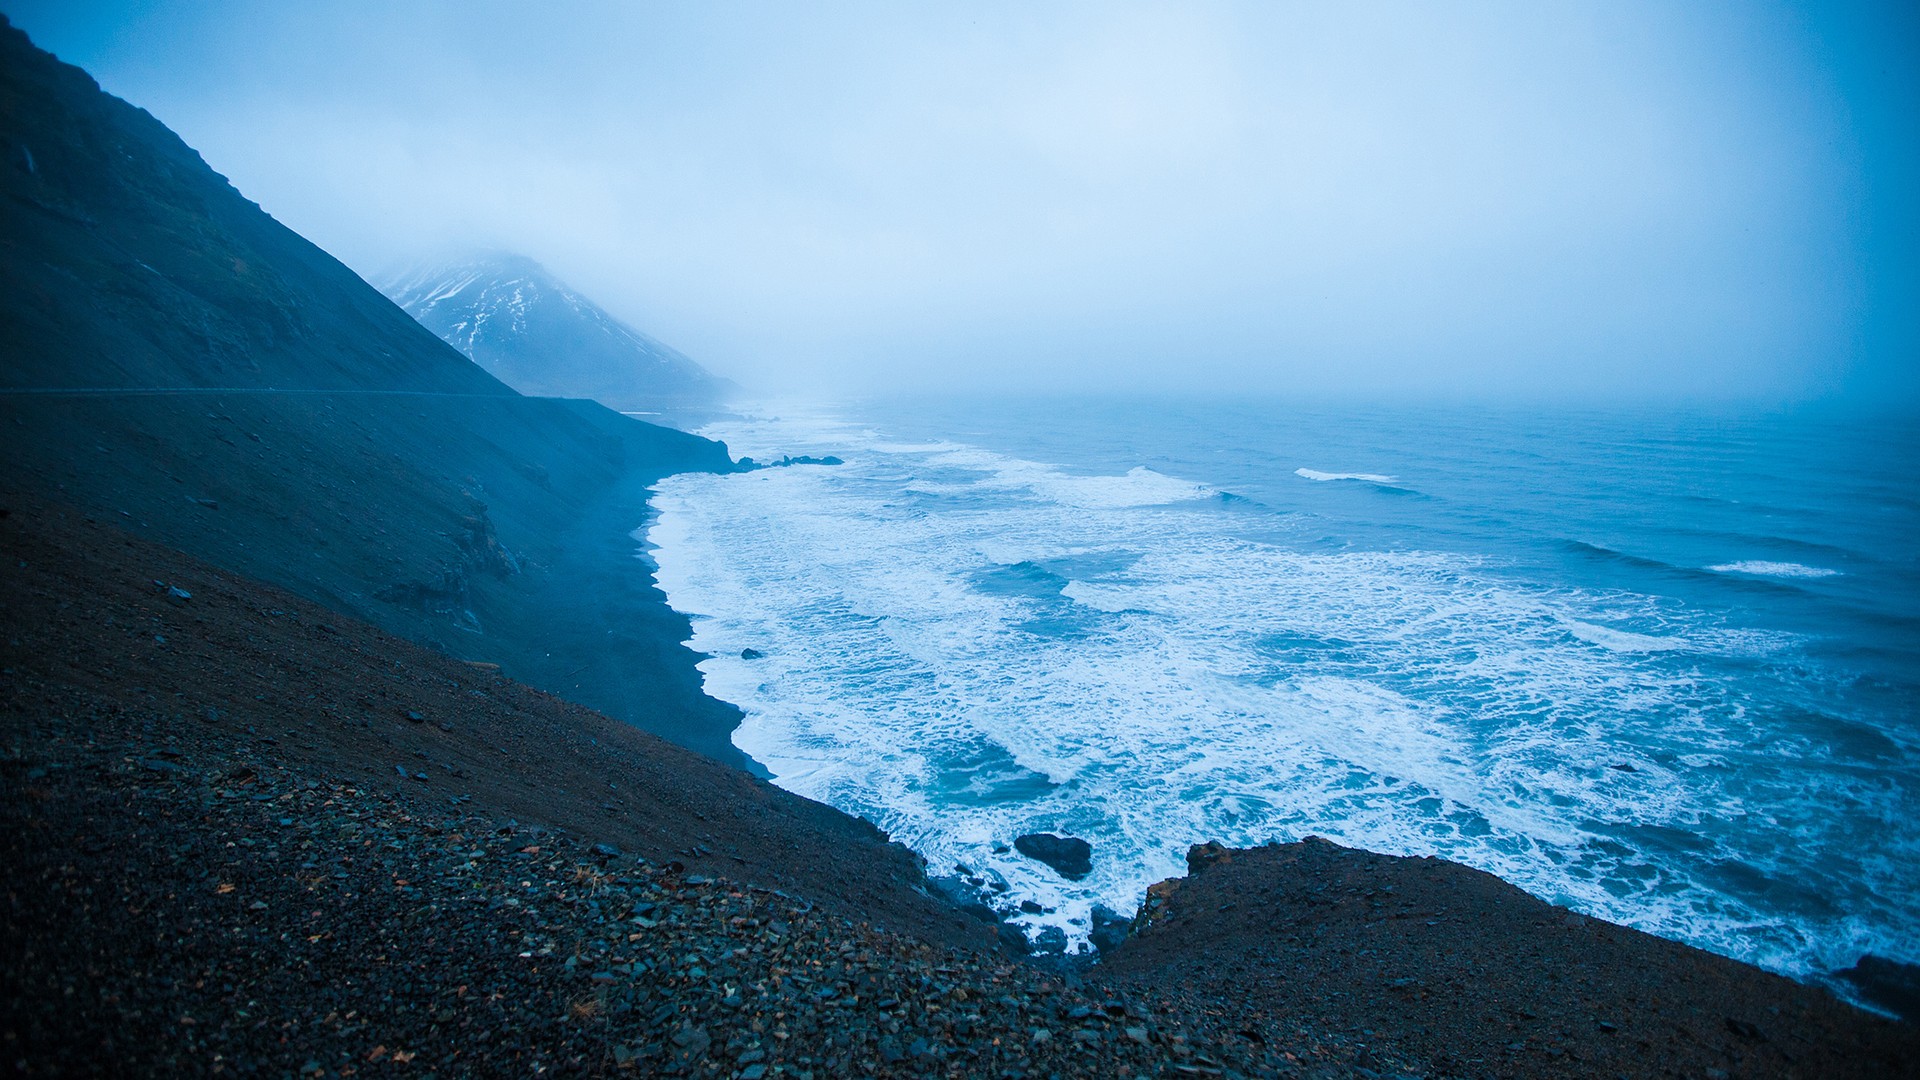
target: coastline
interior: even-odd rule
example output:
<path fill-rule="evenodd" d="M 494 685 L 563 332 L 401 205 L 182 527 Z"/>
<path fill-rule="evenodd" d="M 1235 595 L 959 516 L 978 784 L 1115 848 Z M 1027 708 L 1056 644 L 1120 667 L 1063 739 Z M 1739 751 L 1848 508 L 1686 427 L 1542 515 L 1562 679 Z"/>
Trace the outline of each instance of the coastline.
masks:
<path fill-rule="evenodd" d="M 1030 441 L 1024 458 L 981 438 L 963 446 L 886 411 L 851 419 L 803 414 L 710 431 L 751 452 L 846 453 L 849 465 L 755 479 L 679 477 L 665 487 L 696 502 L 665 535 L 693 541 L 662 552 L 670 595 L 691 600 L 710 690 L 757 712 L 748 748 L 771 747 L 776 771 L 801 777 L 796 790 L 866 816 L 919 849 L 940 872 L 987 879 L 992 904 L 1034 930 L 1064 923 L 1071 943 L 1091 928 L 1087 900 L 1126 909 L 1198 839 L 1248 845 L 1320 832 L 1354 848 L 1445 857 L 1492 872 L 1554 902 L 1809 981 L 1832 978 L 1866 955 L 1905 956 L 1901 860 L 1871 854 L 1903 850 L 1911 832 L 1892 828 L 1885 850 L 1857 842 L 1876 817 L 1816 818 L 1861 760 L 1840 747 L 1748 768 L 1734 744 L 1744 728 L 1715 721 L 1807 700 L 1788 680 L 1822 659 L 1783 634 L 1722 622 L 1721 606 L 1763 594 L 1747 582 L 1696 572 L 1686 585 L 1730 594 L 1662 600 L 1661 581 L 1618 583 L 1642 593 L 1545 593 L 1544 580 L 1582 592 L 1584 562 L 1565 577 L 1500 577 L 1476 568 L 1501 554 L 1394 558 L 1252 553 L 1225 564 L 1168 552 L 1218 549 L 1213 531 L 1247 527 L 1245 504 L 1147 508 L 1139 516 L 1184 523 L 1127 533 L 1126 514 L 1071 509 L 1082 502 L 1154 497 L 1174 481 L 1135 482 L 1128 463 L 1163 459 L 1168 441 L 1118 423 L 1138 449 L 1081 459 Z M 1114 764 L 1141 758 L 1130 732 L 1166 730 L 1147 712 L 1187 707 L 1186 687 L 1215 685 L 1209 665 L 1256 671 L 1275 695 L 1199 702 L 1192 711 L 1230 723 L 1237 707 L 1271 716 L 1220 738 L 1257 749 L 1185 784 L 1202 799 L 1248 795 L 1215 815 L 1162 801 L 1149 816 L 1137 804 L 1170 787 L 1156 772 Z M 1541 700 L 1546 719 L 1495 707 L 1481 725 L 1473 698 L 1420 697 L 1423 687 L 1477 667 L 1427 655 L 1381 658 L 1364 645 L 1396 636 L 1400 609 L 1369 609 L 1378 587 L 1407 595 L 1411 619 L 1434 605 L 1511 624 L 1489 631 L 1454 620 L 1453 636 L 1515 676 L 1490 692 Z M 1166 474 L 1254 494 L 1267 511 L 1331 505 L 1425 519 L 1433 512 L 1360 487 L 1316 484 L 1277 470 L 1272 490 L 1195 466 Z M 1286 695 L 1321 659 L 1307 647 L 1271 657 L 1245 647 L 1247 637 L 1278 627 L 1323 650 L 1358 641 L 1349 662 L 1388 664 L 1379 694 Z M 1004 849 L 1027 832 L 1071 833 L 1094 843 L 1095 878 L 1071 883 Z M 1218 643 L 1191 683 L 1098 666 L 1119 640 L 1158 671 L 1163 639 L 1170 659 Z M 1862 697 L 1814 710 L 1847 734 L 1900 719 Z M 1331 781 L 1351 768 L 1379 789 L 1351 823 Z M 1189 595 L 1220 596 L 1224 614 L 1197 616 L 1204 639 L 1185 634 Z M 1714 665 L 1703 691 L 1660 697 L 1701 664 Z M 1058 552 L 1109 547 L 1124 573 Z M 1653 685 L 1632 705 L 1602 691 L 1640 678 Z M 1278 602 L 1247 608 L 1240 592 L 1277 581 Z M 1181 748 L 1218 745 L 1176 723 L 1166 742 Z M 1017 410 L 975 427 L 1023 430 Z M 1428 472 L 1422 482 L 1446 496 L 1457 479 Z M 1060 721 L 1030 725 L 1010 698 Z M 1088 539 L 1080 519 L 1096 518 L 1113 533 Z M 1369 616 L 1318 613 L 1351 600 Z M 1007 778 L 1032 780 L 1001 798 L 991 793 Z M 1078 671 L 1055 696 L 1049 672 Z M 1054 910 L 1009 912 L 1022 898 Z M 1779 815 L 1755 820 L 1762 794 Z M 1052 431 L 1054 449 L 1084 431 Z"/>
<path fill-rule="evenodd" d="M 1655 1001 L 1631 974 L 1678 948 L 1605 928 L 1613 952 L 1577 1002 L 1594 1027 L 1528 1001 L 1593 950 L 1549 918 L 1513 923 L 1474 972 L 1488 1015 L 1453 1017 L 1491 1050 L 1454 1062 L 1399 1000 L 1409 988 L 1354 951 L 1428 968 L 1461 950 L 1460 909 L 1392 922 L 1404 940 L 1362 945 L 1380 903 L 1352 874 L 1402 874 L 1377 856 L 1232 853 L 1152 895 L 1164 903 L 1110 966 L 1024 965 L 1005 953 L 999 926 L 943 896 L 921 860 L 870 823 L 752 777 L 728 739 L 739 713 L 703 691 L 683 619 L 636 561 L 631 532 L 662 476 L 735 468 L 721 444 L 626 419 L 591 402 L 521 398 L 452 351 L 330 257 L 260 212 L 160 123 L 32 46 L 0 17 L 7 140 L 34 153 L 0 176 L 15 211 L 0 219 L 0 274 L 19 365 L 0 404 L 0 440 L 14 474 L 1 484 L 0 813 L 11 868 L 4 943 L 4 1031 L 19 1072 L 263 1071 L 346 1076 L 410 1066 L 519 1073 L 550 1066 L 730 1077 L 973 1074 L 1329 1076 L 1475 1072 L 1493 1052 L 1512 1076 L 1577 1074 L 1623 1032 L 1635 1048 L 1606 1059 L 1622 1073 L 1657 1076 L 1674 1065 L 1874 1076 L 1915 1058 L 1915 1033 L 1743 964 L 1674 961 Z M 1501 1045 L 1501 1033 L 1546 1016 L 1557 1030 Z M 1487 906 L 1536 910 L 1474 877 Z M 1319 939 L 1311 950 L 1276 936 L 1282 921 Z M 1307 996 L 1234 996 L 1245 985 L 1303 990 Z M 1307 960 L 1350 980 L 1328 990 Z"/>
<path fill-rule="evenodd" d="M 973 1074 L 986 1054 L 1018 1069 L 1101 1076 L 1119 1065 L 1157 1075 L 1468 1076 L 1667 1075 L 1675 1065 L 1786 1075 L 1883 1076 L 1920 1051 L 1920 1028 L 1867 1015 L 1810 986 L 1549 907 L 1486 875 L 1433 860 L 1400 860 L 1313 844 L 1247 852 L 1201 849 L 1190 876 L 1155 886 L 1143 929 L 1101 964 L 1046 969 L 1006 957 L 991 926 L 934 895 L 918 860 L 868 825 L 569 703 L 62 509 L 11 502 L 0 526 L 5 555 L 4 812 L 16 875 L 4 960 L 10 981 L 52 993 L 10 998 L 5 1023 L 31 1072 L 65 1066 L 288 1068 L 325 1076 L 390 1066 L 394 1050 L 451 1068 L 573 1062 L 577 1068 L 782 1076 Z M 98 974 L 78 998 L 60 997 L 85 964 Z M 104 904 L 132 907 L 133 917 L 73 917 Z M 981 1002 L 928 995 L 933 981 Z"/>

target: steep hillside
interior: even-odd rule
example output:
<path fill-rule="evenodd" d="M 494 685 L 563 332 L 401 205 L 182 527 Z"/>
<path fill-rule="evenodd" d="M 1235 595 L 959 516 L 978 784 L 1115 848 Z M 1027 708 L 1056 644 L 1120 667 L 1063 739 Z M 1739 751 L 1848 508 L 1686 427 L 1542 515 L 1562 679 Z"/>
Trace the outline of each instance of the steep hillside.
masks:
<path fill-rule="evenodd" d="M 0 217 L 0 290 L 7 316 L 0 324 L 0 387 L 242 387 L 390 389 L 505 395 L 506 388 L 394 314 L 391 304 L 344 266 L 261 211 L 204 163 L 198 154 L 145 111 L 103 93 L 86 73 L 35 48 L 9 23 L 0 34 L 0 192 L 9 208 Z"/>
<path fill-rule="evenodd" d="M 678 351 L 620 322 L 526 256 L 495 252 L 447 263 L 424 265 L 383 285 L 387 294 L 418 321 L 495 376 L 524 394 L 590 398 L 625 411 L 649 411 L 715 403 L 733 388 Z"/>
<path fill-rule="evenodd" d="M 743 761 L 726 740 L 738 713 L 701 695 L 683 620 L 663 605 L 629 534 L 646 519 L 647 484 L 675 470 L 731 468 L 723 445 L 626 418 L 590 402 L 523 399 L 442 342 L 339 263 L 256 208 L 152 116 L 102 92 L 86 74 L 36 49 L 15 28 L 0 29 L 0 184 L 0 448 L 8 464 L 0 489 L 85 506 L 151 538 L 295 591 L 461 657 L 496 662 L 511 674 L 730 761 Z"/>

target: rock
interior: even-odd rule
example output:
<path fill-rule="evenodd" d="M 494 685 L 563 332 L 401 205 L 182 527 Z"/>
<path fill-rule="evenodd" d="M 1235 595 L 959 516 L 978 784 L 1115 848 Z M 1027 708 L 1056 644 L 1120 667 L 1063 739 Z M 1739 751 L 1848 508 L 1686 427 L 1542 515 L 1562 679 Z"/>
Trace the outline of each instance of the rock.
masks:
<path fill-rule="evenodd" d="M 766 655 L 761 651 L 750 647 L 741 649 L 740 656 L 741 660 L 755 660 L 763 658 Z"/>
<path fill-rule="evenodd" d="M 407 720 L 413 723 L 423 723 L 425 719 L 424 715 L 416 710 L 408 710 L 405 714 Z"/>
<path fill-rule="evenodd" d="M 689 1024 L 682 1027 L 673 1035 L 671 1041 L 679 1050 L 678 1056 L 685 1061 L 695 1061 L 705 1056 L 712 1043 L 711 1037 L 704 1027 Z"/>
<path fill-rule="evenodd" d="M 617 858 L 621 853 L 619 848 L 611 844 L 605 843 L 595 843 L 592 848 L 594 854 L 603 858 Z"/>
<path fill-rule="evenodd" d="M 1065 932 L 1059 927 L 1049 926 L 1042 929 L 1034 938 L 1033 947 L 1035 952 L 1045 955 L 1060 955 L 1065 953 L 1067 944 Z"/>
<path fill-rule="evenodd" d="M 1045 910 L 1040 904 L 1030 899 L 1020 901 L 1019 908 L 1022 912 L 1029 914 L 1042 914 Z"/>
<path fill-rule="evenodd" d="M 1032 950 L 1024 934 L 1017 926 L 1002 923 L 998 929 L 998 937 L 1001 944 L 1007 951 L 1015 955 L 1022 956 L 1029 954 Z"/>
<path fill-rule="evenodd" d="M 1102 905 L 1095 904 L 1091 913 L 1091 926 L 1089 937 L 1096 950 L 1103 954 L 1117 947 L 1125 941 L 1132 928 L 1132 920 Z"/>
<path fill-rule="evenodd" d="M 959 910 L 963 913 L 989 925 L 996 924 L 1000 921 L 1000 916 L 994 909 L 982 902 L 976 900 L 958 904 Z"/>
<path fill-rule="evenodd" d="M 1902 963 L 1873 954 L 1866 954 L 1852 967 L 1836 974 L 1854 984 L 1865 998 L 1880 1007 L 1896 1013 L 1911 1022 L 1920 1022 L 1920 966 Z"/>
<path fill-rule="evenodd" d="M 1187 854 L 1188 875 L 1197 874 L 1211 866 L 1231 861 L 1232 857 L 1231 850 L 1216 842 L 1209 841 L 1205 843 L 1191 846 Z"/>
<path fill-rule="evenodd" d="M 1048 833 L 1019 835 L 1013 845 L 1020 853 L 1044 863 L 1069 880 L 1079 880 L 1091 873 L 1091 846 L 1086 840 L 1070 837 L 1063 837 Z"/>

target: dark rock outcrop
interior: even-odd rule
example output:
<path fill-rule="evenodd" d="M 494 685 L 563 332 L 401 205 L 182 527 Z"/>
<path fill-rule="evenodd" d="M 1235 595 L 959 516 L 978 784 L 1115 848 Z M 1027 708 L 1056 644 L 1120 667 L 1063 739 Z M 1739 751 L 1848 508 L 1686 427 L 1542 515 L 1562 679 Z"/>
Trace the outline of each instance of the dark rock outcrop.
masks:
<path fill-rule="evenodd" d="M 1424 1075 L 1593 1076 L 1720 1075 L 1858 1077 L 1904 1075 L 1920 1050 L 1920 1030 L 1872 1016 L 1812 987 L 1716 955 L 1550 905 L 1486 873 L 1439 859 L 1383 856 L 1314 839 L 1243 850 L 1202 843 L 1192 849 L 1193 874 L 1153 885 L 1132 933 L 1092 970 L 1113 992 L 1175 986 L 1189 1005 L 1229 1018 L 1252 1041 L 1275 1046 L 1327 1024 L 1365 1033 L 1372 1053 L 1415 1063 Z"/>
<path fill-rule="evenodd" d="M 1216 842 L 1211 841 L 1191 846 L 1186 856 L 1189 875 L 1198 874 L 1209 867 L 1218 863 L 1231 862 L 1233 851 Z"/>
<path fill-rule="evenodd" d="M 1092 907 L 1089 938 L 1098 953 L 1104 955 L 1119 947 L 1126 939 L 1132 927 L 1133 921 L 1103 905 L 1097 904 Z"/>
<path fill-rule="evenodd" d="M 1878 1006 L 1898 1014 L 1910 1022 L 1920 1023 L 1920 967 L 1871 954 L 1862 957 L 1854 967 L 1839 972 L 1840 976 L 1855 985 L 1861 995 Z"/>
<path fill-rule="evenodd" d="M 838 466 L 844 464 L 844 460 L 834 455 L 818 456 L 799 456 L 787 455 L 776 461 L 761 463 L 750 457 L 742 457 L 737 463 L 737 467 L 743 471 L 806 465 Z"/>
<path fill-rule="evenodd" d="M 1060 836 L 1048 833 L 1037 833 L 1018 836 L 1014 842 L 1015 849 L 1027 856 L 1043 863 L 1070 880 L 1079 880 L 1091 873 L 1091 845 L 1083 839 Z"/>

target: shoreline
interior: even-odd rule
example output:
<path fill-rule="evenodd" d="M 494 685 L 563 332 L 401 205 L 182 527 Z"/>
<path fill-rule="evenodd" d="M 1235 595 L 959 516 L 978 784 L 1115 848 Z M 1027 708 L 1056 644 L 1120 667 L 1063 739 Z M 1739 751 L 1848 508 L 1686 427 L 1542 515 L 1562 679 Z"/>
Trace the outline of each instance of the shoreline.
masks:
<path fill-rule="evenodd" d="M 1662 908 L 1658 904 L 1644 905 L 1636 904 L 1637 897 L 1630 895 L 1615 906 L 1593 905 L 1589 893 L 1585 903 L 1577 889 L 1567 893 L 1557 892 L 1549 871 L 1529 875 L 1529 869 L 1525 867 L 1516 875 L 1509 864 L 1504 870 L 1497 860 L 1474 859 L 1471 851 L 1415 847 L 1411 849 L 1395 847 L 1387 842 L 1370 845 L 1374 850 L 1402 852 L 1410 854 L 1435 854 L 1467 863 L 1517 882 L 1537 895 L 1555 902 L 1563 902 L 1610 919 L 1735 959 L 1814 985 L 1825 985 L 1865 1006 L 1871 1003 L 1863 995 L 1856 980 L 1847 976 L 1850 971 L 1858 974 L 1857 967 L 1863 959 L 1862 953 L 1841 953 L 1839 944 L 1830 946 L 1822 943 L 1844 943 L 1852 939 L 1840 935 L 1818 932 L 1823 928 L 1815 917 L 1808 916 L 1812 923 L 1792 921 L 1806 913 L 1797 909 L 1775 911 L 1781 921 L 1765 924 L 1782 932 L 1781 940 L 1793 945 L 1779 945 L 1771 950 L 1754 948 L 1743 955 L 1740 951 L 1741 942 L 1733 929 L 1749 925 L 1732 918 L 1723 918 L 1711 923 L 1706 914 L 1725 914 L 1722 908 Z M 741 645 L 748 642 L 755 648 L 770 648 L 758 639 L 764 627 L 753 619 L 730 624 L 718 610 L 710 606 L 700 609 L 710 613 L 716 626 L 727 627 L 729 632 L 705 644 L 706 653 L 725 669 L 723 679 L 718 680 L 721 700 L 749 702 L 752 696 L 725 695 L 727 687 L 751 689 L 760 670 L 752 665 L 736 662 L 731 653 Z M 957 861 L 972 869 L 954 869 L 956 859 L 937 845 L 926 846 L 924 831 L 918 835 L 922 842 L 918 847 L 933 864 L 938 875 L 954 872 L 961 877 L 975 876 L 992 879 L 994 874 L 980 872 L 981 863 L 970 852 L 957 856 Z M 1004 887 L 990 892 L 977 881 L 965 893 L 965 903 L 981 902 L 999 907 L 1005 915 L 1021 920 L 1022 914 L 1008 905 Z M 722 541 L 708 534 L 717 532 L 706 518 L 695 514 L 690 520 L 691 534 L 684 529 L 671 534 L 677 537 L 692 536 L 701 547 Z M 1242 844 L 1257 844 L 1275 837 L 1275 833 L 1253 832 L 1221 836 L 1165 837 L 1169 843 L 1176 839 L 1185 842 L 1219 839 Z M 693 487 L 680 489 L 682 497 L 702 491 L 709 500 L 724 501 L 725 487 L 710 484 L 701 478 Z M 735 593 L 724 589 L 714 591 L 703 588 L 695 590 L 695 600 L 711 605 Z M 871 809 L 855 800 L 838 803 L 850 812 L 863 813 L 885 827 L 889 819 L 871 813 Z M 1082 920 L 1077 929 L 1068 927 L 1067 931 L 1077 943 L 1091 928 L 1086 910 L 1075 910 L 1073 916 Z M 1151 875 L 1127 875 L 1141 878 L 1129 901 L 1138 899 L 1152 883 Z M 803 437 L 796 444 L 814 453 L 836 448 L 831 445 L 809 441 Z M 1890 949 L 1898 956 L 1898 937 L 1883 930 L 1882 949 Z M 1816 952 L 1825 954 L 1826 963 L 1801 966 L 1795 962 L 1810 957 Z M 1278 834 L 1279 839 L 1296 838 L 1306 831 L 1314 831 L 1310 825 Z M 818 676 L 823 670 L 815 658 L 802 664 L 802 669 Z M 746 608 L 762 618 L 769 609 L 758 601 L 751 601 Z M 1052 908 L 1057 901 L 1044 894 L 1032 894 L 1031 898 Z M 1873 956 L 1874 942 L 1866 943 L 1865 957 L 1871 968 L 1878 959 Z M 1123 902 L 1110 893 L 1095 899 L 1117 907 Z M 778 509 L 786 505 L 794 495 L 764 504 Z M 703 680 L 703 690 L 712 694 L 716 681 L 710 676 Z M 1604 782 L 1618 782 L 1615 773 L 1598 770 Z M 993 838 L 998 844 L 1007 844 L 1013 837 L 1012 832 L 1002 836 L 996 833 Z M 1093 831 L 1079 834 L 1099 845 L 1101 836 Z M 757 442 L 750 436 L 745 440 L 757 450 L 764 448 L 765 440 Z M 807 596 L 821 595 L 816 582 L 804 592 Z M 1342 843 L 1370 846 L 1363 840 L 1344 839 Z M 724 523 L 730 519 L 724 514 L 716 514 L 712 520 Z M 910 829 L 899 829 L 900 835 L 911 837 L 917 835 Z M 1599 760 L 1617 762 L 1631 760 L 1623 756 Z M 803 486 L 793 490 L 805 493 L 815 491 L 812 487 Z M 1025 894 L 1016 884 L 1013 895 L 1016 899 Z M 819 798 L 819 792 L 802 788 L 802 792 Z M 1815 943 L 1795 952 L 1799 942 Z M 799 645 L 789 642 L 790 649 L 805 648 L 804 641 Z M 1632 767 L 1621 770 L 1622 776 L 1636 772 Z M 1131 856 L 1131 849 L 1114 856 L 1118 858 Z M 728 575 L 720 574 L 716 580 L 725 583 Z M 777 705 L 779 694 L 766 700 Z M 718 648 L 722 640 L 734 648 Z M 1802 934 L 1799 938 L 1787 938 L 1786 933 Z M 1049 922 L 1057 923 L 1067 917 L 1063 915 Z M 758 572 L 764 568 L 756 567 L 756 576 L 766 576 Z M 877 607 L 872 610 L 884 612 L 887 608 Z M 778 564 L 772 564 L 775 570 L 784 569 Z M 1770 959 L 1778 962 L 1770 966 L 1766 963 Z M 690 646 L 700 646 L 700 642 L 690 642 Z M 1684 917 L 1693 918 L 1692 922 L 1684 921 Z M 773 663 L 757 659 L 756 663 Z"/>
<path fill-rule="evenodd" d="M 56 988 L 90 963 L 100 990 L 52 1012 L 13 998 L 5 1022 L 44 1064 L 111 1045 L 122 1063 L 241 1047 L 256 1067 L 369 1069 L 381 1047 L 442 1060 L 641 1062 L 712 1076 L 766 1064 L 765 1075 L 926 1075 L 930 1062 L 969 1076 L 968 1055 L 1018 1045 L 1017 1066 L 1070 1075 L 1106 1074 L 1114 1062 L 1162 1075 L 1587 1075 L 1589 1062 L 1626 1075 L 1661 1075 L 1675 1062 L 1793 1074 L 1880 1076 L 1920 1051 L 1920 1027 L 1875 1018 L 1808 986 L 1592 919 L 1573 927 L 1532 915 L 1548 907 L 1487 875 L 1434 860 L 1402 860 L 1315 844 L 1206 854 L 1190 876 L 1156 885 L 1146 925 L 1101 964 L 1023 965 L 1001 954 L 992 927 L 933 895 L 918 859 L 869 826 L 602 716 L 61 509 L 9 502 L 0 537 L 9 570 L 0 586 L 12 633 L 5 650 L 5 817 L 20 868 L 9 913 L 9 978 Z M 845 970 L 847 998 L 808 998 L 778 957 L 793 932 L 810 936 L 809 955 L 898 958 Z M 884 980 L 925 975 L 949 985 L 988 987 L 1014 1011 L 929 1010 L 925 989 Z M 452 993 L 452 971 L 548 1006 L 506 1013 Z M 761 999 L 784 1015 L 788 1039 L 721 1039 Z M 230 955 L 254 955 L 204 994 L 183 976 Z M 123 894 L 134 918 L 70 918 L 71 914 Z M 304 1017 L 289 1041 L 261 1043 L 247 1032 Z M 682 934 L 701 934 L 702 975 L 685 965 Z M 1504 1020 L 1452 1007 L 1469 988 Z M 1434 1050 L 1432 1007 L 1455 1026 L 1446 1048 Z M 1553 1002 L 1591 1012 L 1583 1029 L 1554 1018 Z M 100 1037 L 120 1024 L 147 1034 L 138 1046 Z M 1484 1070 L 1456 1051 L 1472 1042 L 1499 1064 Z M 661 905 L 673 918 L 629 918 L 638 902 Z M 315 947 L 268 946 L 299 927 Z M 1420 917 L 1362 895 L 1387 889 Z M 661 925 L 666 952 L 634 952 Z M 383 1030 L 343 1018 L 373 1007 Z M 740 983 L 712 983 L 721 958 Z"/>

